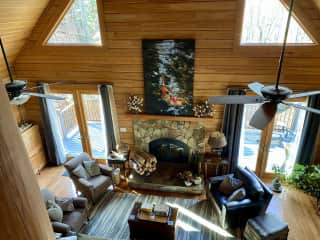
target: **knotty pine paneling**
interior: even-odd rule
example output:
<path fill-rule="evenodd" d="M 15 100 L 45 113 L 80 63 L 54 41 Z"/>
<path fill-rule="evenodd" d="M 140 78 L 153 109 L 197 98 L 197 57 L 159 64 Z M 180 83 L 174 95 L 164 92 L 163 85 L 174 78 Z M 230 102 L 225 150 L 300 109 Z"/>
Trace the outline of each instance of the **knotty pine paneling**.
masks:
<path fill-rule="evenodd" d="M 67 1 L 62 1 L 51 1 L 39 20 L 23 50 L 19 54 L 15 66 L 16 75 L 20 78 L 25 78 L 32 82 L 76 81 L 81 82 L 113 82 L 118 115 L 119 127 L 127 128 L 127 133 L 121 133 L 121 141 L 133 144 L 133 137 L 132 120 L 136 118 L 143 119 L 165 119 L 199 121 L 203 122 L 209 132 L 220 129 L 223 115 L 223 106 L 217 106 L 215 117 L 211 119 L 200 119 L 193 118 L 145 115 L 132 115 L 126 113 L 126 98 L 131 94 L 143 95 L 143 75 L 141 39 L 185 39 L 194 38 L 196 42 L 194 88 L 194 98 L 198 99 L 225 94 L 228 86 L 246 86 L 248 82 L 259 81 L 265 84 L 272 84 L 275 78 L 280 50 L 278 47 L 263 47 L 239 49 L 235 42 L 235 36 L 239 26 L 238 17 L 239 13 L 238 0 L 165 0 L 161 1 L 151 0 L 104 0 L 101 9 L 103 22 L 102 26 L 105 39 L 104 47 L 51 47 L 41 45 L 54 22 L 65 8 Z M 289 47 L 285 62 L 282 83 L 294 89 L 303 90 L 320 89 L 320 50 L 318 46 L 309 47 Z M 28 118 L 37 124 L 41 124 L 40 110 L 38 100 L 33 98 L 27 105 Z M 320 14 L 304 5 L 299 8 L 306 15 L 312 13 L 312 18 L 316 28 L 320 28 Z"/>

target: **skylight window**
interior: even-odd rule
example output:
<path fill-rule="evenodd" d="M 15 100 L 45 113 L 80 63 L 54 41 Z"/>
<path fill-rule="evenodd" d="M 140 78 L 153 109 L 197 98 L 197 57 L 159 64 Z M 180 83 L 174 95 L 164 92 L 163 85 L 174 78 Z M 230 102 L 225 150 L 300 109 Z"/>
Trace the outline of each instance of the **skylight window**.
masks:
<path fill-rule="evenodd" d="M 252 44 L 278 44 L 283 42 L 284 38 L 284 34 L 288 15 L 288 11 L 279 0 L 245 0 L 245 5 L 243 23 L 241 39 L 241 45 Z M 287 42 L 293 44 L 311 44 L 315 43 L 312 40 L 299 24 L 292 16 Z"/>
<path fill-rule="evenodd" d="M 50 45 L 102 45 L 97 4 L 96 0 L 75 0 L 71 6 L 58 26 L 50 37 L 48 41 L 49 46 Z"/>

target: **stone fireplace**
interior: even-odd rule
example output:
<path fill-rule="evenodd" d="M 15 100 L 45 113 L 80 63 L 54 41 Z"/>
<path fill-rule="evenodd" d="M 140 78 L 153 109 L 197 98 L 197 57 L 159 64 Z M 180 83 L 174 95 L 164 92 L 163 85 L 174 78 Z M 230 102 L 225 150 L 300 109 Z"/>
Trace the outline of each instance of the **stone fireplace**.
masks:
<path fill-rule="evenodd" d="M 198 122 L 185 121 L 157 120 L 137 120 L 133 120 L 134 137 L 135 143 L 135 148 L 139 150 L 143 150 L 149 152 L 149 143 L 154 140 L 162 138 L 170 138 L 178 140 L 188 145 L 190 151 L 197 149 L 200 144 L 204 143 L 205 133 L 205 128 L 203 124 Z"/>
<path fill-rule="evenodd" d="M 133 120 L 133 122 L 135 145 L 136 150 L 148 152 L 156 156 L 158 162 L 156 171 L 151 174 L 151 176 L 141 176 L 134 172 L 129 180 L 129 186 L 133 188 L 184 193 L 201 194 L 204 189 L 204 184 L 196 185 L 189 187 L 185 187 L 183 180 L 178 178 L 178 173 L 187 170 L 191 170 L 190 165 L 193 152 L 203 145 L 205 137 L 205 130 L 204 125 L 198 122 L 161 120 Z"/>

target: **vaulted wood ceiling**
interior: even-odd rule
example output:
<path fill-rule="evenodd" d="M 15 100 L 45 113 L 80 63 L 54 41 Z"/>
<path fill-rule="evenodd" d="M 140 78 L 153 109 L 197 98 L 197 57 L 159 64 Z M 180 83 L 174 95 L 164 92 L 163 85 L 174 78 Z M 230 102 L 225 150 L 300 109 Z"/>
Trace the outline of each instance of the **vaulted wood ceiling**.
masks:
<path fill-rule="evenodd" d="M 39 17 L 47 5 L 50 0 L 0 0 L 0 36 L 3 40 L 10 64 L 12 64 L 21 49 L 25 43 Z M 6 80 L 8 76 L 3 59 L 2 54 L 0 56 L 0 80 Z"/>

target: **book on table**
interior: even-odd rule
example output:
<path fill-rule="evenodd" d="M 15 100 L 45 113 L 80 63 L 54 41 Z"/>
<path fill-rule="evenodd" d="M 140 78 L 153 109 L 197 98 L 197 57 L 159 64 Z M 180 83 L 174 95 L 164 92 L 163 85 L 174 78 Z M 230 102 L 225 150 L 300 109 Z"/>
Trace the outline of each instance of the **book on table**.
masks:
<path fill-rule="evenodd" d="M 170 207 L 164 204 L 156 204 L 154 207 L 154 212 L 156 216 L 160 216 L 165 217 L 169 216 Z"/>
<path fill-rule="evenodd" d="M 150 203 L 144 203 L 140 206 L 142 207 L 140 208 L 142 212 L 149 213 L 151 213 L 153 210 L 154 204 Z"/>

